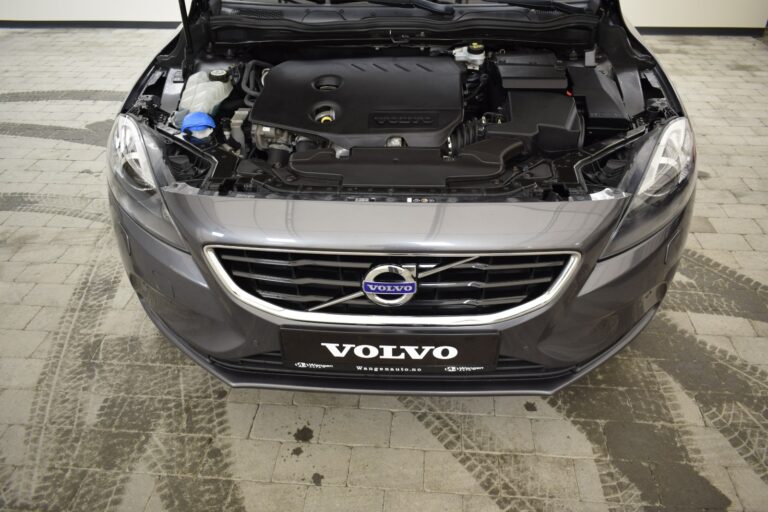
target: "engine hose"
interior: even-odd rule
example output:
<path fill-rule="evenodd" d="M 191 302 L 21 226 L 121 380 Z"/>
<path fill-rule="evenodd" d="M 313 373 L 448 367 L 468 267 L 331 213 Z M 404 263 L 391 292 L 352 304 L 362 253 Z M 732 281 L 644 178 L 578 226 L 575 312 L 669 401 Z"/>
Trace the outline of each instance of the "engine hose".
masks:
<path fill-rule="evenodd" d="M 458 126 L 449 137 L 449 153 L 452 155 L 457 155 L 463 147 L 481 140 L 485 134 L 485 126 L 481 120 L 475 118 L 467 121 Z"/>
<path fill-rule="evenodd" d="M 478 82 L 473 89 L 468 92 L 464 99 L 465 102 L 472 100 L 480 95 L 480 93 L 484 91 L 486 83 L 488 82 L 488 74 L 483 74 L 476 78 L 471 81 Z"/>
<path fill-rule="evenodd" d="M 270 64 L 266 62 L 257 60 L 251 60 L 246 65 L 243 73 L 243 77 L 241 83 L 241 87 L 246 94 L 245 104 L 251 106 L 260 93 L 259 80 L 259 74 L 255 68 L 271 68 Z"/>

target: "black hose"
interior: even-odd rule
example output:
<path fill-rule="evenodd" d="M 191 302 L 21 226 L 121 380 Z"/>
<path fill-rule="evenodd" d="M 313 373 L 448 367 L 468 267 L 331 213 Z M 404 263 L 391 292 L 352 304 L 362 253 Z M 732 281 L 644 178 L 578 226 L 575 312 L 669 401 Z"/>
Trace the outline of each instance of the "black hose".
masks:
<path fill-rule="evenodd" d="M 464 99 L 465 103 L 473 99 L 477 96 L 483 91 L 488 80 L 488 74 L 483 74 L 478 79 L 479 83 L 475 87 Z"/>
<path fill-rule="evenodd" d="M 260 94 L 260 74 L 256 68 L 270 68 L 272 64 L 258 60 L 251 60 L 246 64 L 241 82 L 241 88 L 246 93 L 245 104 L 248 106 L 253 106 L 255 100 Z"/>
<path fill-rule="evenodd" d="M 485 127 L 481 120 L 477 119 L 470 119 L 457 127 L 450 136 L 450 153 L 453 155 L 457 155 L 463 147 L 481 140 L 485 134 Z"/>

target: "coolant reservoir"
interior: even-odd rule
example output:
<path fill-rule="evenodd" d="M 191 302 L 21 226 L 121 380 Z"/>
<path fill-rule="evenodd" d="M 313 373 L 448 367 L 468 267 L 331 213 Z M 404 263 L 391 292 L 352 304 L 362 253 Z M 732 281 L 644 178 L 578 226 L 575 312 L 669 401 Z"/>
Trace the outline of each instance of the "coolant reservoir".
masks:
<path fill-rule="evenodd" d="M 210 72 L 206 71 L 200 71 L 190 76 L 187 82 L 180 101 L 178 110 L 183 113 L 186 112 L 202 112 L 208 114 L 212 114 L 220 103 L 229 96 L 233 88 L 229 77 L 229 73 L 225 70 L 215 70 Z"/>

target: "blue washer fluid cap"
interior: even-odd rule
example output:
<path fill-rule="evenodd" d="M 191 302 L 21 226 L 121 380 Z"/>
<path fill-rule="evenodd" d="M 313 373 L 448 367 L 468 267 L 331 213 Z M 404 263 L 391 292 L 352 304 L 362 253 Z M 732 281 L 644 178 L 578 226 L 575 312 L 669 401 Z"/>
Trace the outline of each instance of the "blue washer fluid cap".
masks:
<path fill-rule="evenodd" d="M 181 128 L 183 132 L 199 132 L 208 129 L 215 129 L 216 124 L 213 118 L 205 112 L 193 112 L 186 115 L 183 120 Z"/>

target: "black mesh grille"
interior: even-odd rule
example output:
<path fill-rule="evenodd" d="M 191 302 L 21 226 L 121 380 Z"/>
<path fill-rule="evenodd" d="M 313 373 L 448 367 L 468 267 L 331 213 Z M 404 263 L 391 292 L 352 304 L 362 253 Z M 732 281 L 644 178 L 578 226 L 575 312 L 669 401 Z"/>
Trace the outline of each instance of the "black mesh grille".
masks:
<path fill-rule="evenodd" d="M 427 255 L 411 256 L 348 255 L 344 254 L 316 254 L 292 252 L 272 252 L 259 250 L 219 248 L 215 251 L 219 261 L 227 273 L 239 287 L 248 293 L 273 304 L 292 310 L 304 311 L 341 297 L 360 292 L 363 278 L 370 269 L 383 264 L 390 264 L 416 269 L 419 290 L 409 303 L 396 307 L 385 307 L 374 303 L 364 296 L 322 309 L 322 313 L 413 316 L 442 316 L 486 314 L 507 310 L 534 300 L 546 292 L 562 273 L 571 256 L 566 254 L 481 256 L 471 261 L 425 277 L 418 277 L 431 269 L 453 264 L 471 256 L 436 257 Z"/>

